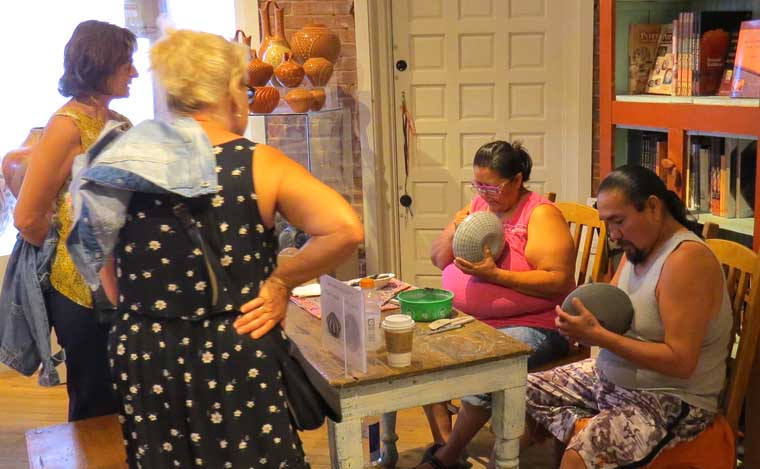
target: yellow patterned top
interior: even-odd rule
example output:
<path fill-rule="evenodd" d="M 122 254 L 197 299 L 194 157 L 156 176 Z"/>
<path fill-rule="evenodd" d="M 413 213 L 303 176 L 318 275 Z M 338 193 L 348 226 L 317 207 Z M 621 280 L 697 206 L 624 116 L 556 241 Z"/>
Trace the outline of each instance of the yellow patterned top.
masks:
<path fill-rule="evenodd" d="M 50 282 L 53 287 L 59 292 L 72 301 L 84 307 L 92 308 L 92 299 L 90 290 L 83 278 L 77 270 L 68 252 L 65 242 L 72 228 L 73 214 L 68 190 L 70 178 L 64 184 L 57 197 L 55 221 L 59 237 L 55 256 L 51 268 Z M 69 117 L 74 121 L 80 132 L 82 151 L 86 151 L 95 141 L 106 124 L 103 120 L 90 116 L 79 110 L 71 108 L 62 108 L 54 115 Z M 128 122 L 127 118 L 110 110 L 111 119 Z"/>

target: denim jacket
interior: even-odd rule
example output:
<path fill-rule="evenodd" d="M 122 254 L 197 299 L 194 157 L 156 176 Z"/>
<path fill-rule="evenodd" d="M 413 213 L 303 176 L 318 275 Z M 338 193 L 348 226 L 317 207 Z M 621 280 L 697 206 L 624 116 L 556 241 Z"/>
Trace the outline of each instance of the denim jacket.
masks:
<path fill-rule="evenodd" d="M 38 381 L 41 386 L 52 386 L 60 383 L 59 375 L 55 368 L 64 358 L 64 351 L 51 355 L 50 328 L 43 293 L 49 286 L 49 267 L 55 251 L 59 235 L 53 227 L 40 248 L 27 242 L 19 235 L 9 258 L 0 296 L 0 362 L 27 376 L 31 375 L 42 365 Z"/>
<path fill-rule="evenodd" d="M 72 171 L 73 176 L 70 189 L 74 213 L 72 231 L 65 243 L 74 263 L 91 289 L 95 290 L 99 284 L 98 272 L 118 241 L 118 235 L 124 224 L 129 203 L 133 192 L 156 193 L 173 193 L 183 197 L 193 197 L 218 192 L 215 154 L 205 132 L 194 119 L 182 118 L 170 123 L 156 120 L 147 120 L 122 133 L 122 124 L 109 122 L 88 152 L 76 158 Z"/>

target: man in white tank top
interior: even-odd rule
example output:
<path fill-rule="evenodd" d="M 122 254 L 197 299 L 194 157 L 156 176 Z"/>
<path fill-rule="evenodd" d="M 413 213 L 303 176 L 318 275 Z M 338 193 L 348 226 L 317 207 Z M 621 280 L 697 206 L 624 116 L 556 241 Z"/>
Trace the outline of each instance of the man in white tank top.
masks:
<path fill-rule="evenodd" d="M 567 445 L 560 468 L 592 468 L 639 467 L 654 459 L 661 449 L 694 438 L 713 421 L 726 373 L 725 363 L 732 319 L 730 305 L 720 264 L 710 250 L 690 229 L 694 227 L 681 200 L 651 171 L 639 166 L 628 165 L 613 171 L 600 185 L 597 203 L 600 216 L 607 224 L 610 239 L 617 242 L 626 253 L 612 281 L 630 295 L 635 310 L 631 328 L 622 335 L 607 331 L 576 298 L 575 305 L 581 314 L 574 317 L 557 307 L 557 328 L 572 340 L 600 347 L 599 357 L 529 375 L 527 390 L 528 433 L 526 441 L 538 425 Z M 573 437 L 576 420 L 588 417 L 588 424 Z"/>

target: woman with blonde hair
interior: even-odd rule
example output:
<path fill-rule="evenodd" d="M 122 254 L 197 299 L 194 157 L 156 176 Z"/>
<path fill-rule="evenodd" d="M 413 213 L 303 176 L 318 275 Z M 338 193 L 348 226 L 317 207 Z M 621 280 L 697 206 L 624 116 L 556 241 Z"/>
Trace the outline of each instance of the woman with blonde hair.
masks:
<path fill-rule="evenodd" d="M 93 160 L 93 164 L 76 181 L 82 192 L 102 182 L 101 188 L 75 198 L 75 206 L 82 207 L 75 237 L 68 241 L 87 253 L 88 225 L 122 226 L 112 238 L 93 227 L 103 252 L 90 258 L 105 258 L 112 246 L 119 293 L 119 312 L 109 338 L 112 373 L 123 404 L 121 419 L 130 467 L 307 467 L 300 441 L 291 424 L 279 361 L 257 340 L 266 334 L 274 340 L 287 341 L 279 324 L 284 320 L 291 287 L 336 268 L 357 246 L 364 234 L 354 210 L 343 198 L 275 148 L 253 142 L 242 136 L 247 124 L 246 50 L 220 36 L 178 29 L 156 43 L 150 51 L 151 68 L 166 94 L 168 107 L 178 118 L 171 123 L 147 121 L 121 135 Z M 213 286 L 203 254 L 174 210 L 181 199 L 233 285 L 218 285 L 234 288 L 243 303 L 215 308 L 212 297 Z M 275 265 L 274 212 L 281 212 L 292 224 L 311 235 L 310 241 L 286 265 Z M 101 189 L 110 190 L 115 185 L 130 186 L 128 196 L 97 199 Z M 116 220 L 112 210 L 100 210 L 102 205 L 122 200 L 124 214 Z"/>

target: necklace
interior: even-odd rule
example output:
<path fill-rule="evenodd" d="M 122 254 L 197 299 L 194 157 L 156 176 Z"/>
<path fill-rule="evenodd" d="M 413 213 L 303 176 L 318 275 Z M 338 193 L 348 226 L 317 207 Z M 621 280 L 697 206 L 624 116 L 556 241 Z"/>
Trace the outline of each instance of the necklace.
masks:
<path fill-rule="evenodd" d="M 93 117 L 98 120 L 107 121 L 109 116 L 110 112 L 107 106 L 102 104 L 95 96 L 91 95 L 84 99 L 76 98 L 73 100 L 84 106 L 91 109 L 93 113 Z"/>

